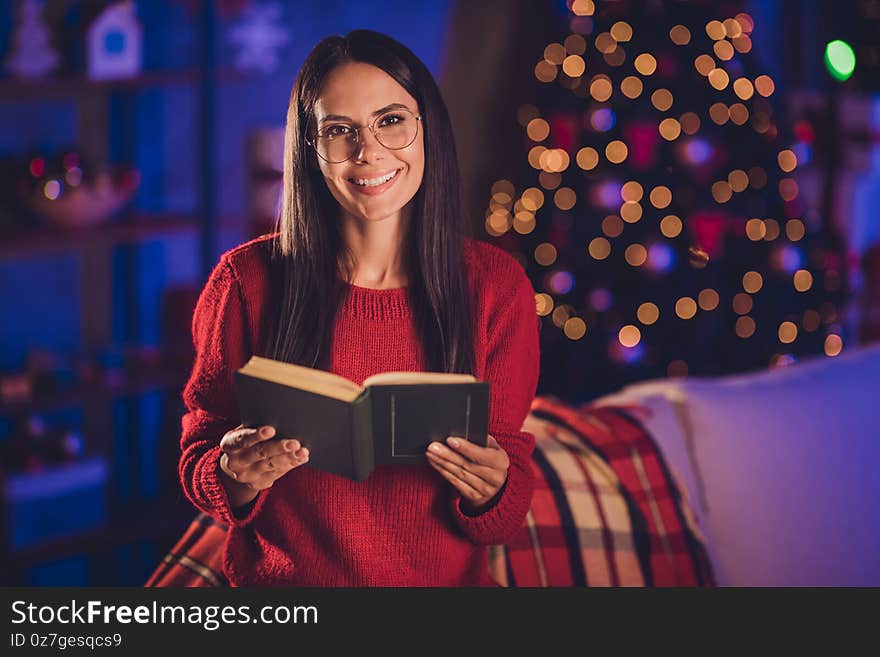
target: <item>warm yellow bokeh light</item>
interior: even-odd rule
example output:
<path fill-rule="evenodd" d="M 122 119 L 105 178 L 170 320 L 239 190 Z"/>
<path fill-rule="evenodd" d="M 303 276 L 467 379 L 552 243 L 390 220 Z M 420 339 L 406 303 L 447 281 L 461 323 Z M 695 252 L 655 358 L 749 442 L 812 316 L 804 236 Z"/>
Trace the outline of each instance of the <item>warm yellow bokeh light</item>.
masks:
<path fill-rule="evenodd" d="M 562 64 L 563 71 L 570 77 L 575 78 L 580 76 L 585 72 L 586 67 L 584 59 L 579 55 L 573 55 L 566 56 Z"/>
<path fill-rule="evenodd" d="M 642 266 L 647 259 L 647 250 L 642 244 L 631 244 L 625 251 L 625 261 L 632 266 L 637 267 Z"/>
<path fill-rule="evenodd" d="M 695 62 L 694 62 L 696 70 L 703 76 L 708 76 L 711 71 L 715 70 L 716 64 L 713 58 L 707 54 L 702 54 L 695 58 Z"/>
<path fill-rule="evenodd" d="M 564 47 L 567 53 L 581 55 L 586 51 L 587 46 L 585 38 L 579 34 L 571 34 L 564 40 Z"/>
<path fill-rule="evenodd" d="M 660 122 L 659 127 L 659 131 L 662 137 L 668 141 L 673 141 L 679 137 L 681 133 L 681 126 L 677 119 L 669 117 Z"/>
<path fill-rule="evenodd" d="M 743 316 L 738 318 L 735 324 L 735 331 L 737 336 L 741 338 L 749 338 L 754 334 L 756 327 L 754 320 L 748 316 Z"/>
<path fill-rule="evenodd" d="M 779 223 L 774 219 L 766 219 L 764 223 L 766 228 L 765 241 L 772 241 L 778 238 L 781 232 Z"/>
<path fill-rule="evenodd" d="M 723 102 L 718 102 L 711 105 L 709 109 L 709 114 L 712 121 L 718 125 L 724 125 L 730 119 L 730 113 L 728 108 Z"/>
<path fill-rule="evenodd" d="M 535 261 L 539 264 L 545 266 L 550 266 L 557 260 L 557 250 L 555 246 L 547 242 L 539 244 L 535 249 L 534 254 Z"/>
<path fill-rule="evenodd" d="M 796 324 L 787 320 L 779 326 L 778 333 L 778 338 L 782 343 L 787 344 L 794 342 L 797 337 L 798 330 Z"/>
<path fill-rule="evenodd" d="M 768 75 L 762 75 L 757 77 L 754 84 L 756 90 L 761 96 L 768 97 L 775 91 L 775 83 Z"/>
<path fill-rule="evenodd" d="M 660 111 L 667 111 L 672 107 L 673 101 L 673 97 L 671 93 L 668 89 L 662 88 L 654 91 L 651 97 L 651 102 L 656 109 Z"/>
<path fill-rule="evenodd" d="M 672 42 L 677 45 L 687 45 L 691 39 L 691 34 L 689 30 L 686 26 L 679 24 L 670 29 L 669 35 Z"/>
<path fill-rule="evenodd" d="M 797 165 L 797 159 L 795 153 L 791 150 L 787 149 L 779 152 L 777 159 L 781 170 L 787 173 L 793 172 Z"/>
<path fill-rule="evenodd" d="M 628 181 L 621 187 L 621 196 L 623 201 L 639 202 L 643 197 L 643 186 L 637 181 Z"/>
<path fill-rule="evenodd" d="M 591 96 L 597 101 L 604 102 L 610 99 L 613 89 L 611 82 L 605 76 L 598 76 L 591 82 L 589 91 Z"/>
<path fill-rule="evenodd" d="M 713 50 L 718 58 L 723 61 L 728 61 L 732 59 L 735 53 L 733 45 L 729 41 L 723 40 L 714 42 Z"/>
<path fill-rule="evenodd" d="M 595 40 L 595 45 L 598 52 L 605 54 L 609 54 L 618 48 L 618 44 L 614 39 L 609 32 L 603 32 L 598 34 Z"/>
<path fill-rule="evenodd" d="M 544 189 L 549 190 L 554 190 L 561 184 L 562 176 L 559 172 L 553 172 L 541 171 L 539 175 L 539 182 Z"/>
<path fill-rule="evenodd" d="M 719 294 L 715 289 L 708 288 L 701 291 L 698 295 L 698 303 L 700 308 L 705 311 L 712 311 L 718 307 L 720 300 Z"/>
<path fill-rule="evenodd" d="M 610 255 L 611 249 L 611 244 L 605 237 L 596 237 L 589 243 L 588 250 L 589 254 L 596 260 L 604 260 Z"/>
<path fill-rule="evenodd" d="M 630 41 L 633 35 L 633 29 L 629 24 L 623 21 L 619 21 L 612 26 L 610 32 L 612 37 L 618 42 L 626 42 Z"/>
<path fill-rule="evenodd" d="M 554 204 L 561 210 L 568 211 L 576 204 L 576 194 L 571 188 L 563 187 L 558 189 L 554 195 Z"/>
<path fill-rule="evenodd" d="M 550 127 L 548 122 L 542 118 L 536 118 L 529 122 L 527 129 L 527 133 L 530 139 L 534 141 L 542 141 L 548 137 L 550 132 Z"/>
<path fill-rule="evenodd" d="M 646 325 L 653 325 L 659 318 L 659 309 L 657 305 L 651 302 L 644 302 L 638 307 L 637 314 L 639 321 Z"/>
<path fill-rule="evenodd" d="M 628 148 L 624 142 L 619 140 L 613 140 L 606 145 L 605 154 L 608 161 L 614 164 L 619 164 L 625 161 L 628 155 Z"/>
<path fill-rule="evenodd" d="M 687 320 L 693 318 L 697 312 L 697 304 L 693 298 L 689 297 L 682 297 L 676 301 L 675 308 L 676 315 L 680 318 Z"/>
<path fill-rule="evenodd" d="M 663 209 L 669 206 L 672 201 L 672 194 L 670 189 L 665 186 L 657 186 L 650 192 L 650 201 L 653 206 L 658 209 Z"/>
<path fill-rule="evenodd" d="M 799 190 L 797 182 L 791 178 L 784 178 L 779 183 L 779 192 L 782 199 L 786 201 L 792 201 L 798 196 Z"/>
<path fill-rule="evenodd" d="M 571 7 L 571 11 L 577 16 L 592 16 L 595 11 L 595 6 L 593 0 L 574 0 Z"/>
<path fill-rule="evenodd" d="M 754 87 L 751 81 L 745 77 L 741 77 L 734 81 L 733 86 L 733 90 L 740 99 L 745 100 L 749 100 L 754 95 Z"/>
<path fill-rule="evenodd" d="M 711 20 L 705 27 L 707 35 L 713 40 L 716 41 L 722 39 L 726 36 L 726 31 L 723 24 L 717 20 Z"/>
<path fill-rule="evenodd" d="M 542 59 L 535 67 L 535 76 L 540 82 L 549 83 L 556 79 L 558 72 L 558 67 L 546 60 Z"/>
<path fill-rule="evenodd" d="M 745 315 L 752 311 L 754 305 L 751 296 L 745 293 L 738 293 L 733 298 L 732 303 L 733 311 L 740 315 Z"/>
<path fill-rule="evenodd" d="M 528 157 L 528 161 L 531 166 L 536 169 L 541 170 L 541 157 L 547 149 L 544 145 L 538 145 L 533 147 L 529 150 Z"/>
<path fill-rule="evenodd" d="M 723 25 L 725 29 L 726 36 L 732 38 L 740 36 L 743 32 L 743 28 L 741 24 L 735 18 L 729 18 L 723 21 Z"/>
<path fill-rule="evenodd" d="M 545 293 L 535 294 L 536 310 L 537 315 L 542 316 L 546 316 L 553 310 L 554 302 L 551 296 Z"/>
<path fill-rule="evenodd" d="M 491 192 L 493 196 L 498 193 L 502 193 L 506 194 L 512 198 L 515 191 L 513 183 L 506 179 L 502 179 L 495 182 L 491 188 Z"/>
<path fill-rule="evenodd" d="M 641 339 L 641 332 L 635 325 L 626 325 L 619 330 L 618 339 L 622 346 L 630 348 L 638 345 Z"/>
<path fill-rule="evenodd" d="M 766 236 L 767 231 L 765 222 L 763 220 L 756 218 L 751 218 L 746 223 L 746 234 L 751 241 L 762 241 Z"/>
<path fill-rule="evenodd" d="M 586 332 L 586 324 L 583 319 L 577 317 L 573 317 L 566 320 L 563 328 L 564 334 L 570 339 L 577 340 L 583 337 Z"/>
<path fill-rule="evenodd" d="M 603 220 L 601 225 L 602 231 L 607 237 L 614 238 L 619 236 L 624 231 L 624 224 L 620 217 L 616 215 L 608 215 Z"/>
<path fill-rule="evenodd" d="M 633 76 L 627 76 L 621 83 L 620 87 L 623 94 L 630 99 L 634 99 L 641 95 L 643 88 L 643 84 L 640 78 Z"/>
<path fill-rule="evenodd" d="M 637 72 L 644 76 L 650 76 L 656 71 L 657 63 L 653 55 L 648 53 L 644 53 L 635 58 L 634 65 Z"/>
<path fill-rule="evenodd" d="M 813 284 L 813 275 L 807 270 L 800 270 L 796 271 L 793 277 L 794 288 L 799 292 L 804 292 L 810 290 Z"/>
<path fill-rule="evenodd" d="M 598 151 L 591 147 L 584 147 L 579 150 L 576 157 L 576 160 L 579 167 L 584 170 L 592 170 L 597 166 L 599 159 Z"/>
<path fill-rule="evenodd" d="M 788 221 L 787 220 L 785 228 L 788 239 L 793 242 L 801 240 L 805 235 L 805 225 L 800 219 L 792 219 Z"/>
<path fill-rule="evenodd" d="M 718 203 L 725 203 L 732 198 L 732 189 L 730 184 L 726 181 L 718 181 L 712 184 L 711 193 L 714 200 Z"/>
<path fill-rule="evenodd" d="M 750 294 L 754 294 L 761 290 L 763 286 L 763 277 L 758 271 L 750 271 L 743 274 L 742 283 L 743 289 Z"/>
<path fill-rule="evenodd" d="M 843 347 L 843 343 L 841 337 L 835 334 L 830 334 L 825 338 L 824 348 L 825 354 L 832 357 L 840 354 Z"/>
<path fill-rule="evenodd" d="M 643 210 L 642 205 L 636 202 L 626 201 L 620 206 L 620 215 L 623 220 L 628 223 L 635 223 L 639 221 L 643 214 Z"/>
<path fill-rule="evenodd" d="M 712 87 L 719 91 L 725 89 L 729 83 L 729 75 L 723 68 L 714 68 L 708 75 L 708 79 Z"/>
<path fill-rule="evenodd" d="M 681 219 L 675 215 L 667 215 L 661 220 L 660 225 L 661 233 L 666 237 L 671 239 L 677 237 L 681 233 L 683 225 Z"/>
<path fill-rule="evenodd" d="M 685 112 L 680 118 L 681 128 L 684 133 L 688 135 L 693 135 L 700 130 L 701 122 L 697 113 L 690 112 Z"/>
<path fill-rule="evenodd" d="M 735 169 L 728 174 L 728 183 L 734 192 L 743 192 L 748 186 L 748 177 L 745 171 L 739 169 Z"/>
<path fill-rule="evenodd" d="M 562 64 L 566 54 L 566 50 L 562 44 L 556 43 L 552 43 L 545 47 L 544 54 L 544 59 L 556 65 Z"/>

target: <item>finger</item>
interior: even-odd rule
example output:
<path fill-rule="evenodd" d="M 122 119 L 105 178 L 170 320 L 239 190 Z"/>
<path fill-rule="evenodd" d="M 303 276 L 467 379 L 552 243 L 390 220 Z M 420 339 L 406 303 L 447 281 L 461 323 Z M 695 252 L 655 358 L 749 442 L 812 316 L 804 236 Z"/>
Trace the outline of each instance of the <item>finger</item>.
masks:
<path fill-rule="evenodd" d="M 225 451 L 233 451 L 239 449 L 244 438 L 248 435 L 257 431 L 255 428 L 240 427 L 226 433 L 222 438 L 220 442 L 220 447 Z"/>
<path fill-rule="evenodd" d="M 240 438 L 236 447 L 237 449 L 244 450 L 260 444 L 275 437 L 276 432 L 274 427 L 270 426 L 261 426 L 252 432 Z"/>
<path fill-rule="evenodd" d="M 460 437 L 454 436 L 449 436 L 446 440 L 446 445 L 453 450 L 461 454 L 472 462 L 493 467 L 498 467 L 503 463 L 505 454 L 493 437 L 488 436 L 487 447 L 481 447 Z"/>
<path fill-rule="evenodd" d="M 462 492 L 471 491 L 480 498 L 490 498 L 499 487 L 491 484 L 480 477 L 461 466 L 435 456 L 429 456 L 429 460 L 439 472 L 448 474 L 449 476 L 459 482 L 462 486 L 457 486 Z"/>
<path fill-rule="evenodd" d="M 456 467 L 467 470 L 491 485 L 498 485 L 506 475 L 508 464 L 501 461 L 496 464 L 483 465 L 470 460 L 449 448 L 437 442 L 430 444 L 428 454 L 447 462 Z"/>
<path fill-rule="evenodd" d="M 467 482 L 461 479 L 453 473 L 441 465 L 439 461 L 429 461 L 430 465 L 454 487 L 461 495 L 469 500 L 477 502 L 486 498 L 485 496 Z"/>

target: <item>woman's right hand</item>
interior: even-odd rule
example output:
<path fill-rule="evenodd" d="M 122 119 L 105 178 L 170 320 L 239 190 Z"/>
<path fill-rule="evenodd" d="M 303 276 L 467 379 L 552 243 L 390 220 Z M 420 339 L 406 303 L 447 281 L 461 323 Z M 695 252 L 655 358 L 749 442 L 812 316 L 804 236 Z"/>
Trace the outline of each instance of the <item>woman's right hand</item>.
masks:
<path fill-rule="evenodd" d="M 223 452 L 220 459 L 220 469 L 226 476 L 223 482 L 233 506 L 240 506 L 249 502 L 261 491 L 272 486 L 274 482 L 295 468 L 308 462 L 309 452 L 296 438 L 275 439 L 275 429 L 271 426 L 264 426 L 257 428 L 248 428 L 240 426 L 225 434 L 221 440 L 220 445 Z"/>

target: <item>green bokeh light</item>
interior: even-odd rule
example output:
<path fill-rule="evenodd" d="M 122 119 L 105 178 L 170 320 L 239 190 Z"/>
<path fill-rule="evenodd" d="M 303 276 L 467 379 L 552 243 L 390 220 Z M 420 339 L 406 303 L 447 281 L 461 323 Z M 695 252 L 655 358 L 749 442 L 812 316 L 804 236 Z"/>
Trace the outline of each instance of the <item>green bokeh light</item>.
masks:
<path fill-rule="evenodd" d="M 855 54 L 851 46 L 843 40 L 835 40 L 828 43 L 825 48 L 825 63 L 831 75 L 836 79 L 840 81 L 845 81 L 851 76 L 855 68 L 856 62 Z"/>

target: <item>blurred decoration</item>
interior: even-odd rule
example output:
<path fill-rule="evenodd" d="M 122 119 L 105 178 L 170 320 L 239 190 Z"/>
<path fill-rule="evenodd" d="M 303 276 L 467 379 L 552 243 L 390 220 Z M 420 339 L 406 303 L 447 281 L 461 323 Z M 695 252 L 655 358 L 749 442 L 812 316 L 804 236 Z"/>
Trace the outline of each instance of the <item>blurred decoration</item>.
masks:
<path fill-rule="evenodd" d="M 853 48 L 845 41 L 837 39 L 826 44 L 824 61 L 829 72 L 835 79 L 842 82 L 848 80 L 852 75 L 856 66 L 856 57 Z"/>
<path fill-rule="evenodd" d="M 531 103 L 512 109 L 522 129 L 522 172 L 513 180 L 499 180 L 490 188 L 484 230 L 522 262 L 534 284 L 540 322 L 546 393 L 587 399 L 634 381 L 667 376 L 716 375 L 786 365 L 807 354 L 836 355 L 852 339 L 843 324 L 842 307 L 850 300 L 844 240 L 823 207 L 810 204 L 815 190 L 798 181 L 799 154 L 809 161 L 816 126 L 804 123 L 792 130 L 775 99 L 775 80 L 759 70 L 751 50 L 756 21 L 736 2 L 643 3 L 566 1 L 568 31 L 536 57 Z"/>
<path fill-rule="evenodd" d="M 217 8 L 221 19 L 227 20 L 237 15 L 250 5 L 251 0 L 212 0 Z M 185 5 L 190 14 L 195 15 L 200 9 L 203 3 L 209 0 L 176 0 L 180 4 Z"/>
<path fill-rule="evenodd" d="M 251 234 L 257 236 L 274 231 L 280 209 L 281 195 L 281 185 L 283 173 L 284 127 L 258 129 L 248 134 L 246 147 L 248 210 Z"/>
<path fill-rule="evenodd" d="M 108 221 L 131 201 L 140 184 L 140 175 L 137 170 L 122 166 L 111 169 L 94 167 L 88 163 L 77 149 L 66 149 L 53 156 L 34 155 L 29 158 L 26 172 L 21 172 L 17 185 L 22 205 L 39 218 L 50 225 L 63 228 L 77 228 L 97 225 Z"/>
<path fill-rule="evenodd" d="M 142 42 L 142 28 L 136 16 L 136 8 L 133 0 L 123 0 L 107 7 L 89 25 L 87 33 L 87 67 L 89 79 L 97 80 L 135 77 L 140 73 L 143 61 Z"/>
<path fill-rule="evenodd" d="M 51 46 L 51 33 L 49 27 L 42 20 L 43 0 L 21 0 L 18 12 L 18 25 L 11 37 L 12 44 L 6 67 L 13 75 L 23 78 L 42 77 L 52 71 L 58 63 L 58 56 Z"/>
<path fill-rule="evenodd" d="M 247 71 L 252 69 L 269 75 L 278 69 L 279 62 L 279 50 L 291 40 L 289 34 L 280 27 L 282 11 L 280 3 L 273 2 L 264 4 L 253 4 L 246 7 L 239 22 L 229 28 L 227 41 L 240 48 L 236 58 L 236 69 Z"/>

